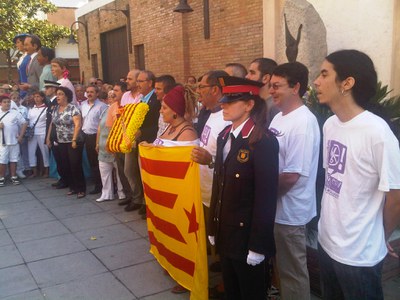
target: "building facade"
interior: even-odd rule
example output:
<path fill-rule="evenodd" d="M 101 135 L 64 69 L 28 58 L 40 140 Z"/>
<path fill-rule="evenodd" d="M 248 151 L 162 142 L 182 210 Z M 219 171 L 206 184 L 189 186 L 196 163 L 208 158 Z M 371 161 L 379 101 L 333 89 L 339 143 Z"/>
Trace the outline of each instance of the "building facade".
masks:
<path fill-rule="evenodd" d="M 136 68 L 145 68 L 151 70 L 158 75 L 167 73 L 175 76 L 178 81 L 183 82 L 189 74 L 198 77 L 208 70 L 224 68 L 226 63 L 239 62 L 247 66 L 254 58 L 263 56 L 263 42 L 262 29 L 263 25 L 262 0 L 228 0 L 212 1 L 194 0 L 188 2 L 194 11 L 184 14 L 173 12 L 179 1 L 174 0 L 157 1 L 153 0 L 119 0 L 115 1 L 95 0 L 77 10 L 76 17 L 87 25 L 89 36 L 90 61 L 87 57 L 86 45 L 80 44 L 80 67 L 86 74 L 91 73 L 111 82 L 119 77 L 110 78 L 104 71 L 111 69 L 105 64 L 117 54 L 118 48 L 111 52 L 107 58 L 103 57 L 108 48 L 113 49 L 112 45 L 107 44 L 107 40 L 112 40 L 113 31 L 120 30 L 127 33 L 126 39 L 128 56 L 127 60 L 129 65 L 125 69 L 120 66 L 121 71 L 119 76 L 125 76 L 128 69 Z M 78 35 L 80 41 L 85 41 L 84 28 L 80 28 Z M 126 41 L 119 40 L 114 43 L 115 48 Z M 129 19 L 121 10 L 129 9 Z M 207 10 L 204 6 L 205 2 L 210 3 Z"/>
<path fill-rule="evenodd" d="M 374 60 L 380 80 L 394 90 L 394 94 L 400 94 L 400 1 L 392 0 L 375 1 L 371 0 L 338 1 L 298 0 L 192 0 L 186 1 L 194 11 L 185 14 L 173 12 L 180 0 L 93 0 L 76 10 L 76 18 L 87 25 L 89 45 L 85 44 L 85 31 L 82 25 L 78 31 L 80 67 L 87 79 L 91 76 L 100 77 L 110 82 L 124 76 L 129 69 L 136 68 L 152 70 L 156 75 L 168 73 L 176 77 L 181 83 L 190 75 L 199 76 L 211 69 L 221 69 L 229 62 L 239 62 L 246 66 L 255 58 L 263 56 L 273 58 L 279 63 L 286 62 L 285 49 L 285 29 L 284 14 L 288 14 L 288 25 L 295 34 L 301 22 L 303 31 L 300 42 L 300 47 L 298 59 L 314 70 L 310 80 L 326 54 L 339 49 L 354 48 L 366 52 Z M 296 6 L 300 11 L 301 16 L 289 14 Z M 313 19 L 308 18 L 311 10 Z M 318 26 L 313 22 L 318 19 Z M 322 46 L 325 50 L 320 52 Z"/>

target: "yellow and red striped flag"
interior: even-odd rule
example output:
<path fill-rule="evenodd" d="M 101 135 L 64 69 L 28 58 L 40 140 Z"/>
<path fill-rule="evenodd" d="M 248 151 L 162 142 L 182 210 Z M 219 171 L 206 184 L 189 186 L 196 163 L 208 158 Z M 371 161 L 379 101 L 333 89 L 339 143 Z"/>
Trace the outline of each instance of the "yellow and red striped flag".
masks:
<path fill-rule="evenodd" d="M 147 217 L 148 233 L 151 246 L 150 251 L 160 263 L 178 283 L 191 291 L 191 300 L 201 300 L 208 299 L 208 272 L 204 221 L 203 210 L 200 193 L 199 166 L 191 160 L 192 146 L 174 147 L 157 147 L 150 145 L 140 145 L 139 148 L 142 178 L 147 208 Z"/>

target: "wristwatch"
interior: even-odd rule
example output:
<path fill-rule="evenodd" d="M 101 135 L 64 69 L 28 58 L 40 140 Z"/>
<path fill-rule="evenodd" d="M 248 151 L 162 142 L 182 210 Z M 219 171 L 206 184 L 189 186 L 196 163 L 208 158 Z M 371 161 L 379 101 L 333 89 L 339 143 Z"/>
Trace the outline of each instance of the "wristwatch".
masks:
<path fill-rule="evenodd" d="M 214 156 L 211 156 L 211 160 L 208 165 L 209 168 L 212 169 L 214 168 L 215 164 L 215 160 Z"/>

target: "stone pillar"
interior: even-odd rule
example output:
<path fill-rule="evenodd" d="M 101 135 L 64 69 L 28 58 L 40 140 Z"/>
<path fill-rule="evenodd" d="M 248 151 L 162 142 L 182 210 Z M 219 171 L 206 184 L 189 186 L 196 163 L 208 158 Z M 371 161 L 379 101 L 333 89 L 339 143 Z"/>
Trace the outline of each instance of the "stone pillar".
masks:
<path fill-rule="evenodd" d="M 393 89 L 392 96 L 400 95 L 400 1 L 394 1 L 393 20 L 393 40 L 392 61 L 391 88 Z"/>
<path fill-rule="evenodd" d="M 276 45 L 276 59 L 278 63 L 284 63 L 288 61 L 286 54 L 285 24 L 284 15 L 286 15 L 287 25 L 288 29 L 293 37 L 296 39 L 300 25 L 302 24 L 300 40 L 298 46 L 298 53 L 296 61 L 300 62 L 307 66 L 310 72 L 310 85 L 319 72 L 320 66 L 327 53 L 326 29 L 324 23 L 315 9 L 307 0 L 287 0 L 284 5 L 283 11 L 279 17 L 280 19 L 280 31 L 277 36 Z"/>

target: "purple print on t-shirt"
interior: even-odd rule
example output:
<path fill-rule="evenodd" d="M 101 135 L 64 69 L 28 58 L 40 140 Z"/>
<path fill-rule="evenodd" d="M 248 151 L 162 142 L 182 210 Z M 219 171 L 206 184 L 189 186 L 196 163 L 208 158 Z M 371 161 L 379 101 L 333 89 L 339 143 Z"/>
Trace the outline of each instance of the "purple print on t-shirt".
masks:
<path fill-rule="evenodd" d="M 211 127 L 207 125 L 205 125 L 201 135 L 201 141 L 204 145 L 208 145 L 208 142 L 211 131 Z"/>
<path fill-rule="evenodd" d="M 339 142 L 332 140 L 328 140 L 328 170 L 326 179 L 325 184 L 325 189 L 328 193 L 337 198 L 340 192 L 342 186 L 342 182 L 333 176 L 337 173 L 343 174 L 345 170 L 347 150 L 347 147 Z"/>

